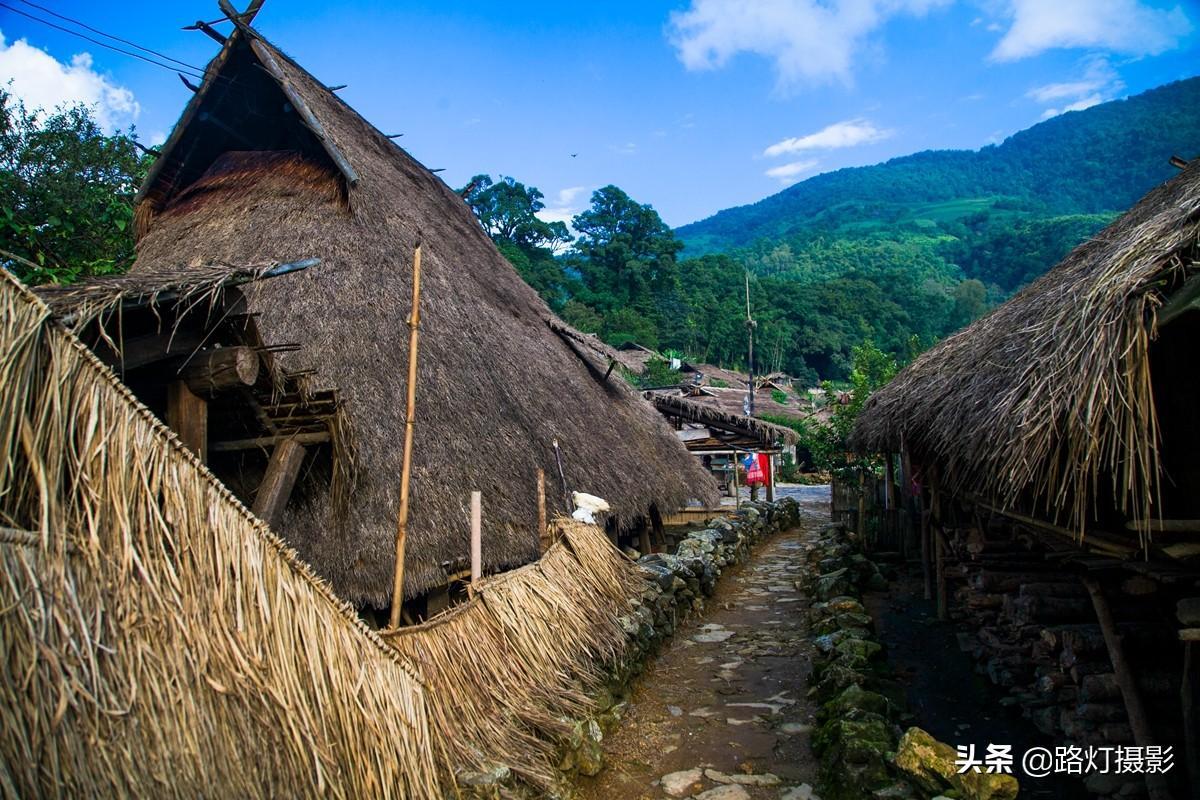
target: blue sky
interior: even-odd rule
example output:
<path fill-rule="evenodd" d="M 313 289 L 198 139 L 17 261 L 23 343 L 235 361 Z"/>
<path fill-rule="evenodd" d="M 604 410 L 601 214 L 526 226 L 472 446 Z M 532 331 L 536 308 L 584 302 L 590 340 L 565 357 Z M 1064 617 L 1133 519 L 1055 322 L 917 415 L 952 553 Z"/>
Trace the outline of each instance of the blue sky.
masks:
<path fill-rule="evenodd" d="M 728 207 L 760 199 L 812 174 L 933 148 L 976 148 L 996 141 L 1056 113 L 1135 93 L 1199 73 L 1200 3 L 1124 0 L 677 0 L 673 2 L 338 2 L 268 0 L 255 26 L 327 84 L 349 84 L 341 95 L 385 133 L 405 133 L 399 143 L 457 187 L 477 172 L 508 175 L 543 189 L 551 216 L 564 218 L 583 209 L 592 190 L 610 182 L 656 207 L 670 225 L 682 225 Z M 144 141 L 160 140 L 170 129 L 190 94 L 172 73 L 46 27 L 0 6 L 0 78 L 31 104 L 50 105 L 69 98 L 94 103 L 106 125 L 135 125 Z M 63 0 L 39 0 L 39 5 L 192 64 L 204 65 L 218 47 L 201 33 L 180 31 L 183 24 L 219 16 L 214 2 L 96 4 Z M 3 4 L 46 18 L 47 13 L 18 0 Z"/>

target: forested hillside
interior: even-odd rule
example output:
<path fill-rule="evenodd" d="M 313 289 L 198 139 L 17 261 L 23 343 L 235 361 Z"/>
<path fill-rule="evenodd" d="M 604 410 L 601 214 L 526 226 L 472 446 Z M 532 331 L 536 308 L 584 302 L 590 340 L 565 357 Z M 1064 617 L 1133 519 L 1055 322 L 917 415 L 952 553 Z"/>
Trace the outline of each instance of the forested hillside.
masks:
<path fill-rule="evenodd" d="M 1003 211 L 1032 212 L 1045 216 L 1121 211 L 1133 204 L 1147 189 L 1170 176 L 1169 155 L 1200 156 L 1200 77 L 1162 86 L 1133 97 L 1058 116 L 1010 137 L 1004 143 L 972 151 L 926 151 L 872 166 L 844 169 L 810 178 L 755 204 L 730 209 L 677 230 L 690 255 L 726 251 L 765 239 L 778 240 L 815 231 L 856 233 L 903 224 L 939 223 L 998 207 Z"/>

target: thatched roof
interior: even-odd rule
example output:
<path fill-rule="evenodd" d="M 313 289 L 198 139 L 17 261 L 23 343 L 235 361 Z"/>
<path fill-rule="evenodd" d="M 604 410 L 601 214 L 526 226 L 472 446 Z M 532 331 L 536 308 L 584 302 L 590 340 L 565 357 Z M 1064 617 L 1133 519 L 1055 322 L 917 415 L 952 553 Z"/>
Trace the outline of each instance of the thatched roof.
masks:
<path fill-rule="evenodd" d="M 469 494 L 480 489 L 484 498 L 484 562 L 489 571 L 527 562 L 536 555 L 536 470 L 557 475 L 552 440 L 560 442 L 568 486 L 607 498 L 621 521 L 630 523 L 654 504 L 663 510 L 713 496 L 715 487 L 656 413 L 619 379 L 604 380 L 546 325 L 553 315 L 492 244 L 461 198 L 300 67 L 243 25 L 226 42 L 156 162 L 137 209 L 138 259 L 130 275 L 189 270 L 208 263 L 285 263 L 316 257 L 321 264 L 285 278 L 251 284 L 243 290 L 267 343 L 299 343 L 301 349 L 277 356 L 288 370 L 314 369 L 322 384 L 338 388 L 356 446 L 357 482 L 347 518 L 321 499 L 288 511 L 278 530 L 347 599 L 384 606 L 389 599 L 398 499 L 407 358 L 405 345 L 413 246 L 423 240 L 422 329 L 406 590 L 410 596 L 445 582 L 443 563 L 467 556 Z M 550 491 L 550 513 L 564 511 L 560 491 Z"/>
<path fill-rule="evenodd" d="M 556 744 L 571 733 L 571 720 L 596 714 L 594 696 L 629 641 L 619 621 L 647 580 L 597 527 L 556 520 L 561 535 L 534 564 L 480 581 L 472 600 L 420 626 L 380 634 L 372 630 L 262 521 L 253 516 L 81 341 L 54 321 L 50 309 L 0 269 L 0 607 L 0 636 L 7 657 L 0 659 L 0 764 L 5 796 L 405 798 L 435 800 L 456 796 L 456 775 L 506 764 L 526 783 L 547 790 L 554 776 Z"/>
<path fill-rule="evenodd" d="M 1022 494 L 1031 495 L 1044 513 L 1065 507 L 1073 523 L 1082 526 L 1097 492 L 1112 492 L 1121 511 L 1148 520 L 1157 496 L 1160 474 L 1154 402 L 1149 365 L 1149 346 L 1156 336 L 1156 309 L 1196 269 L 1200 216 L 1200 162 L 1194 162 L 1180 174 L 1148 194 L 1134 208 L 1071 253 L 1059 265 L 990 314 L 926 352 L 868 401 L 855 430 L 856 447 L 867 450 L 898 450 L 904 442 L 918 462 L 937 466 L 949 486 L 993 495 L 1012 505 Z"/>
<path fill-rule="evenodd" d="M 444 798 L 448 790 L 438 734 L 418 669 L 384 642 L 260 520 L 256 519 L 80 341 L 52 321 L 50 310 L 0 269 L 0 606 L 5 658 L 0 659 L 0 768 L 7 796 L 272 797 L 282 796 Z"/>
<path fill-rule="evenodd" d="M 645 396 L 664 415 L 758 438 L 765 444 L 782 442 L 793 446 L 798 440 L 797 433 L 790 428 L 771 423 L 752 417 L 728 412 L 717 406 L 682 397 L 675 391 L 646 391 Z"/>

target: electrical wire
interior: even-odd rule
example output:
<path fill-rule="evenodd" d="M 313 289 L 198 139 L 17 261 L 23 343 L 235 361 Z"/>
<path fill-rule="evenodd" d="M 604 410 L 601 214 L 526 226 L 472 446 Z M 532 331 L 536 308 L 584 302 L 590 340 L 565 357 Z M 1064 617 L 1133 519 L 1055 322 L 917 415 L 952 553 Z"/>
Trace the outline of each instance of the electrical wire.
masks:
<path fill-rule="evenodd" d="M 158 61 L 138 53 L 120 48 L 57 24 L 48 20 L 40 18 L 0 1 L 0 8 L 4 8 L 39 23 L 85 40 L 118 53 L 133 57 L 145 62 L 173 72 L 188 71 L 191 77 L 201 79 L 205 77 L 204 70 L 189 66 L 182 68 Z"/>
<path fill-rule="evenodd" d="M 113 35 L 73 18 L 63 15 L 29 0 L 17 0 L 25 5 L 37 9 L 54 17 L 65 21 L 107 38 L 130 46 L 142 51 L 198 72 L 203 73 L 204 68 L 180 60 L 158 51 L 140 45 L 135 42 Z"/>

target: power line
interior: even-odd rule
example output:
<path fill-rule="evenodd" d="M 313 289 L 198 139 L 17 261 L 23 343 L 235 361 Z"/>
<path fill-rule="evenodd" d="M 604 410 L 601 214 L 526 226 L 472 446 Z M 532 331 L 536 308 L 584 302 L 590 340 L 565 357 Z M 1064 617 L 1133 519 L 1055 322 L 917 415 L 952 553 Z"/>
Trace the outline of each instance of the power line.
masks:
<path fill-rule="evenodd" d="M 104 48 L 132 57 L 161 68 L 174 72 L 180 71 L 180 67 L 170 65 L 137 53 L 117 47 L 44 19 L 38 17 L 0 1 L 0 8 L 4 8 L 39 23 L 85 40 Z M 192 77 L 204 79 L 204 71 L 189 65 L 184 68 L 193 72 Z"/>
<path fill-rule="evenodd" d="M 163 59 L 199 72 L 203 73 L 204 69 L 183 61 L 179 60 L 161 52 L 140 45 L 135 42 L 107 33 L 78 20 L 58 13 L 50 9 L 27 0 L 17 0 L 25 5 L 32 7 L 57 18 L 73 24 L 104 37 L 130 46 Z"/>

